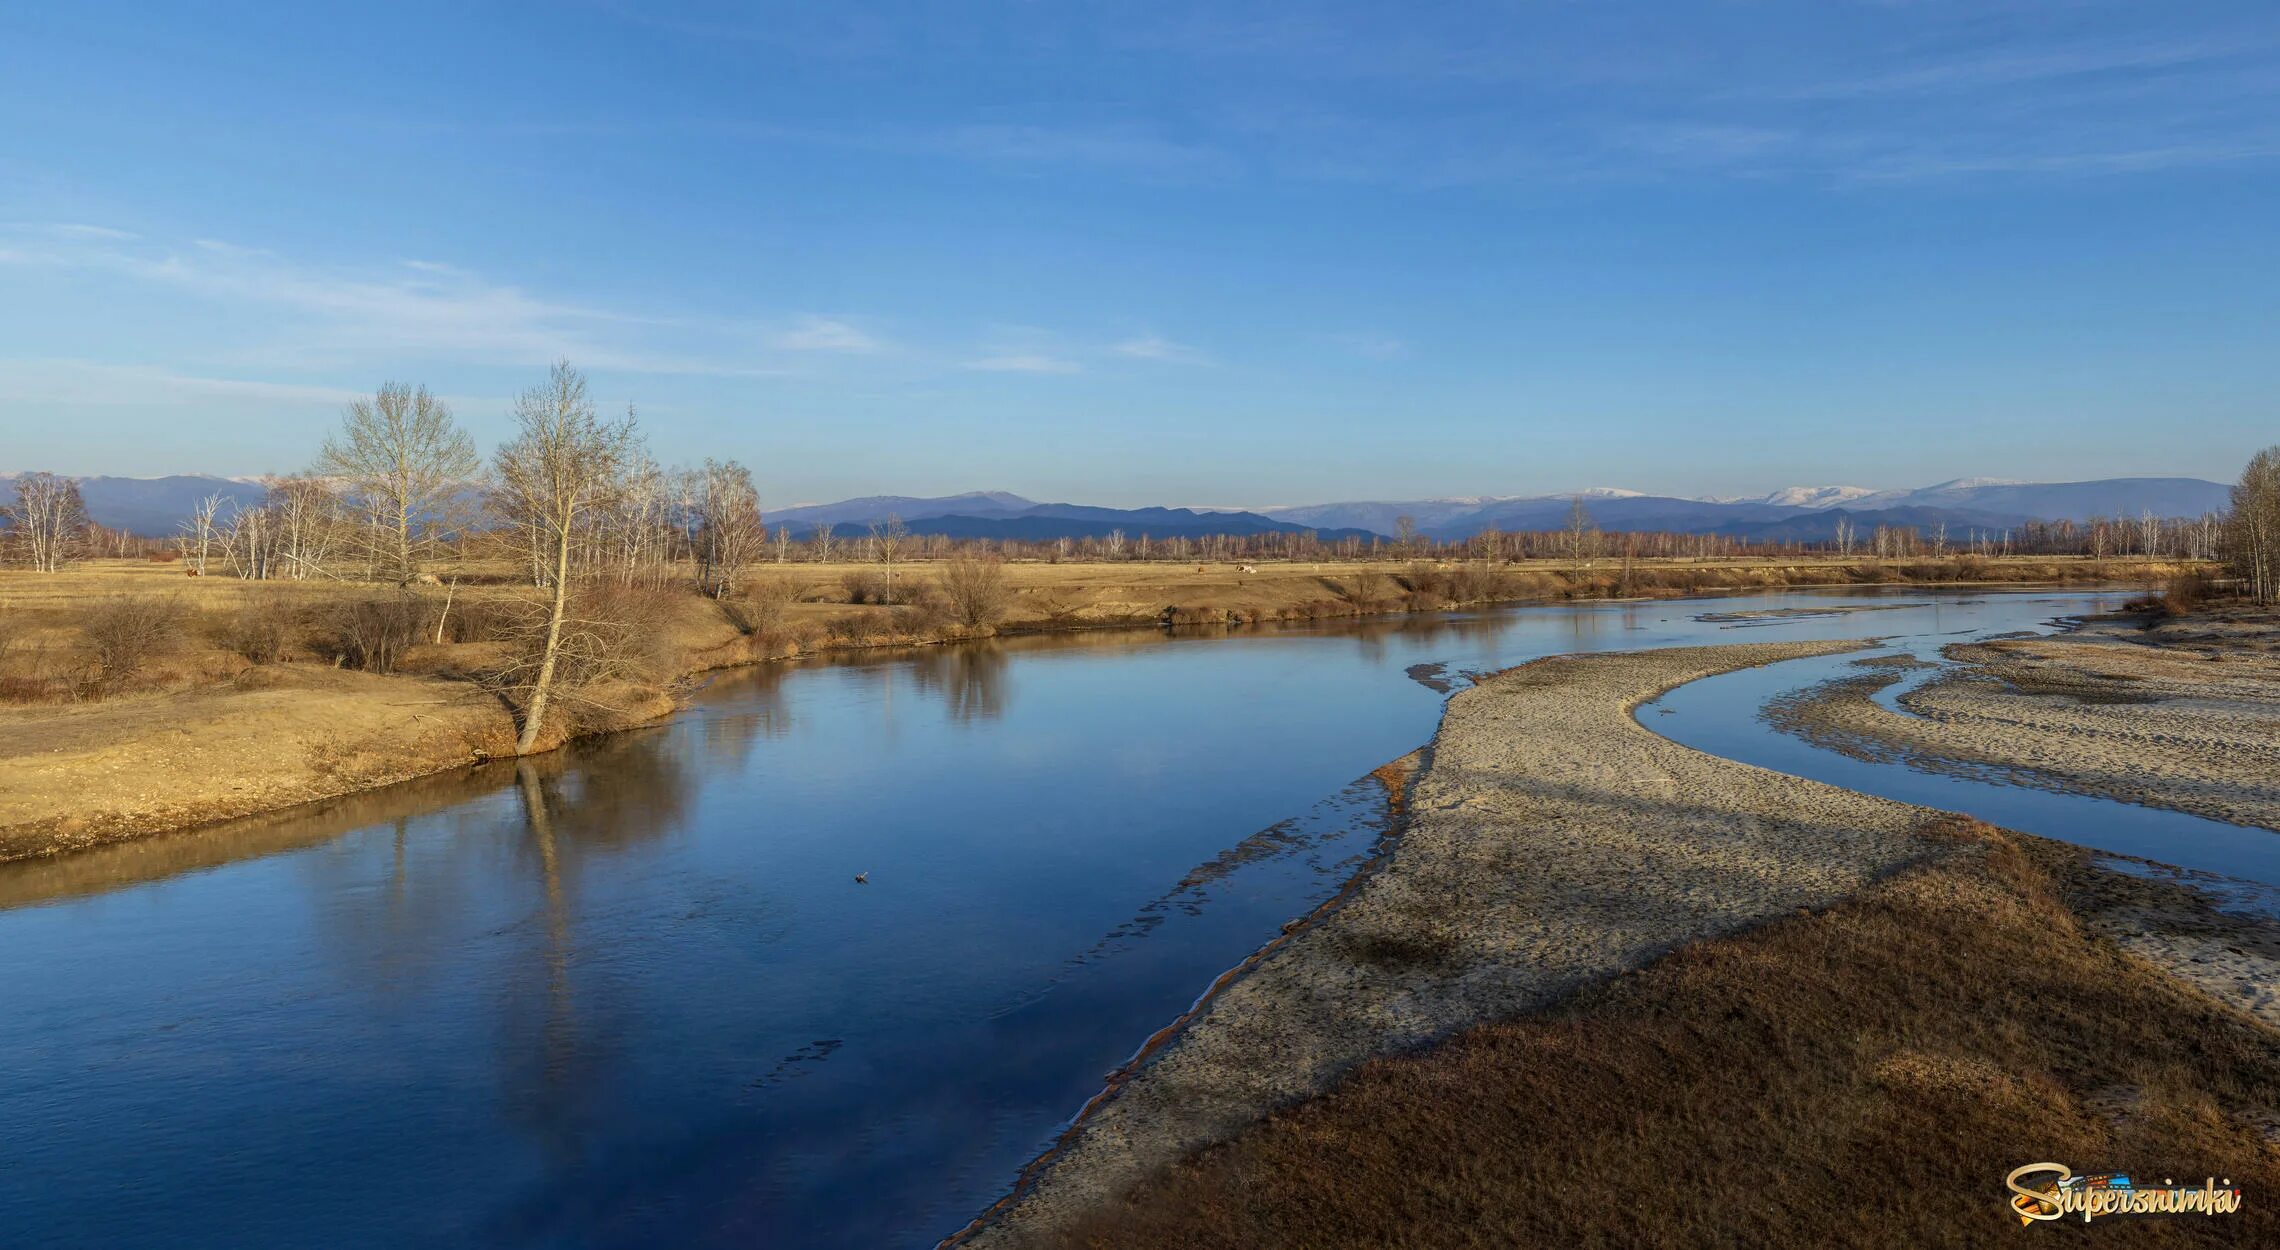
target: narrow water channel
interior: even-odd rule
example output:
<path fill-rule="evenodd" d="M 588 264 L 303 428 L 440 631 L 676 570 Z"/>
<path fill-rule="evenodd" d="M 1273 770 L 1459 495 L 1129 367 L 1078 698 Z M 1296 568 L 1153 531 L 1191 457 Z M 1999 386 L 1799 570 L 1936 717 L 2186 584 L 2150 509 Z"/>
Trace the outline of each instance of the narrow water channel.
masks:
<path fill-rule="evenodd" d="M 2096 593 L 1948 594 L 1908 590 L 1509 610 L 1216 634 L 1103 633 L 1014 640 L 756 669 L 719 678 L 674 721 L 520 766 L 500 765 L 214 830 L 0 869 L 0 1246 L 921 1246 L 955 1229 L 997 1196 L 1125 1057 L 1214 977 L 1334 890 L 1385 829 L 1385 802 L 1367 772 L 1430 738 L 1446 691 L 1476 673 L 1559 652 L 1759 640 L 2005 632 L 2112 602 Z M 1705 699 L 1747 716 L 1758 686 L 1701 684 L 1672 697 L 1689 727 Z M 1741 622 L 1726 614 L 1784 608 L 1811 614 Z"/>

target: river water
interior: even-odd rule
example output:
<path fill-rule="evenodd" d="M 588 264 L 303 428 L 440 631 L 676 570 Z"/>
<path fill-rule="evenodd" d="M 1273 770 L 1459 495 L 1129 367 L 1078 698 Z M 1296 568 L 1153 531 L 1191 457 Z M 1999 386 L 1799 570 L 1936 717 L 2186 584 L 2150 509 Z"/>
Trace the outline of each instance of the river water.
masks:
<path fill-rule="evenodd" d="M 2005 632 L 2112 605 L 2118 593 L 1947 594 L 1906 590 L 1552 607 L 1177 636 L 1131 631 L 1019 639 L 754 669 L 719 678 L 665 726 L 271 818 L 44 862 L 0 866 L 0 1246 L 922 1246 L 954 1230 L 1000 1194 L 1115 1067 L 1219 974 L 1335 890 L 1387 831 L 1386 798 L 1366 773 L 1429 739 L 1447 688 L 1548 653 L 1735 641 Z M 1730 733 L 1749 738 L 1761 687 L 1728 690 Z M 1885 610 L 1751 620 L 1725 613 L 1866 605 Z"/>

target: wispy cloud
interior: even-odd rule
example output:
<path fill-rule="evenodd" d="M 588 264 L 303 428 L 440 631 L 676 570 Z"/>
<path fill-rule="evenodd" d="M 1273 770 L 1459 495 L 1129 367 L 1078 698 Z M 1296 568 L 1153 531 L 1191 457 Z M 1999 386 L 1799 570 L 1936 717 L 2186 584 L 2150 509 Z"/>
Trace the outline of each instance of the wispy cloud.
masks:
<path fill-rule="evenodd" d="M 734 320 L 642 315 L 553 299 L 441 262 L 411 261 L 379 272 L 296 264 L 265 248 L 201 238 L 178 250 L 98 227 L 11 229 L 13 245 L 0 250 L 0 262 L 103 273 L 181 293 L 202 302 L 283 313 L 268 330 L 269 342 L 241 350 L 238 361 L 292 367 L 433 359 L 526 366 L 568 356 L 591 368 L 644 372 L 758 377 L 782 374 L 784 368 L 734 349 L 744 327 Z"/>
<path fill-rule="evenodd" d="M 811 315 L 800 319 L 797 324 L 772 336 L 771 345 L 783 351 L 801 352 L 874 353 L 883 349 L 884 343 L 873 335 L 840 318 Z"/>
<path fill-rule="evenodd" d="M 2135 40 L 2094 43 L 2030 50 L 1985 50 L 1922 61 L 1899 69 L 1866 71 L 1857 76 L 1814 81 L 1796 85 L 1756 88 L 1736 94 L 1788 100 L 1840 100 L 1874 96 L 1939 95 L 2018 86 L 2068 78 L 2166 69 L 2251 56 L 2272 50 L 2268 41 L 2231 39 L 2178 43 L 2151 43 Z"/>
<path fill-rule="evenodd" d="M 132 232 L 94 224 L 70 222 L 0 222 L 0 230 L 18 234 L 42 235 L 55 238 L 89 240 L 132 241 L 142 237 Z"/>
<path fill-rule="evenodd" d="M 201 376 L 152 367 L 63 358 L 0 359 L 0 404 L 11 401 L 56 405 L 159 407 L 176 405 L 187 399 L 218 399 L 298 407 L 342 405 L 364 396 L 343 388 L 237 378 Z"/>
<path fill-rule="evenodd" d="M 1144 334 L 1115 343 L 1109 348 L 1113 354 L 1136 359 L 1174 363 L 1200 364 L 1208 362 L 1208 357 L 1199 349 L 1152 334 Z"/>
<path fill-rule="evenodd" d="M 1033 374 L 1075 374 L 1083 371 L 1082 365 L 1075 361 L 1061 357 L 1035 353 L 1018 353 L 987 356 L 966 361 L 962 367 L 976 371 Z"/>

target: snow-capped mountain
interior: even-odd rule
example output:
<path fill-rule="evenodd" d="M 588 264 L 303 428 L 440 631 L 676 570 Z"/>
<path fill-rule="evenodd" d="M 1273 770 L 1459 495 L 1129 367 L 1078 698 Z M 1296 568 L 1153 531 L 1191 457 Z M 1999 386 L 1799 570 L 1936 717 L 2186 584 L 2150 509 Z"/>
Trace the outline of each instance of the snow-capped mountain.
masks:
<path fill-rule="evenodd" d="M 1779 489 L 1757 498 L 1756 502 L 1780 506 L 1823 508 L 1845 504 L 1880 493 L 1873 488 L 1838 485 L 1834 486 L 1795 486 Z M 1712 502 L 1735 502 L 1729 499 Z"/>

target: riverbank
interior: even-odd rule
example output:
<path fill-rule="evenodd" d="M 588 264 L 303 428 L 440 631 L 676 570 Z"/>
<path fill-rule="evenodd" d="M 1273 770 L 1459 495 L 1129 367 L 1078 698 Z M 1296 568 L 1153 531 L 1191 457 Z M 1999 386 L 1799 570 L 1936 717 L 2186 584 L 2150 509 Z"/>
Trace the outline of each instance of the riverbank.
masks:
<path fill-rule="evenodd" d="M 2242 611 L 2229 620 L 2200 617 L 2151 621 L 2136 617 L 2098 620 L 2068 634 L 1947 646 L 1941 653 L 1952 666 L 1897 697 L 1898 713 L 1873 697 L 1924 667 L 1904 657 L 1878 657 L 1856 663 L 1853 672 L 1773 702 L 1765 717 L 1776 729 L 1857 758 L 2011 784 L 2087 793 L 2247 825 L 2280 828 L 2280 617 Z"/>
<path fill-rule="evenodd" d="M 333 583 L 183 579 L 175 566 L 110 560 L 57 574 L 0 573 L 0 690 L 46 690 L 32 701 L 0 702 L 0 861 L 57 854 L 340 797 L 508 754 L 515 730 L 510 709 L 468 680 L 499 657 L 481 622 L 516 589 L 493 578 L 451 588 L 450 628 L 412 648 L 395 674 L 343 672 L 313 643 L 292 644 L 257 663 L 239 654 L 230 634 L 257 603 L 274 603 L 299 620 L 319 619 L 345 596 L 376 591 Z M 1494 567 L 1381 563 L 1262 564 L 1007 564 L 1005 611 L 995 626 L 965 626 L 907 606 L 848 603 L 843 584 L 874 565 L 791 565 L 755 570 L 754 586 L 780 584 L 771 620 L 691 595 L 670 595 L 652 626 L 677 678 L 813 654 L 959 641 L 979 636 L 1176 625 L 1236 625 L 1398 615 L 1496 603 L 1741 592 L 1795 586 L 2063 582 L 2160 575 L 2168 566 L 2061 559 L 1957 559 L 1912 561 L 1676 560 L 1579 568 L 1538 561 Z M 94 605 L 157 595 L 183 607 L 187 633 L 130 691 L 95 702 L 63 702 L 55 689 L 81 647 L 79 619 Z M 666 685 L 617 699 L 618 709 L 580 732 L 605 732 L 652 723 L 673 710 Z M 928 585 L 927 565 L 914 562 L 900 576 Z"/>
<path fill-rule="evenodd" d="M 1522 666 L 1455 697 L 1410 796 L 1410 827 L 1381 871 L 1223 990 L 1154 1061 L 1129 1077 L 971 1238 L 973 1245 L 1332 1245 L 1723 1241 L 1794 1246 L 1952 1241 L 1999 1219 L 2002 1174 L 2024 1162 L 2064 1156 L 2080 1167 L 2216 1168 L 2253 1184 L 2280 1184 L 2262 1126 L 2280 1125 L 2280 1037 L 2120 948 L 2099 929 L 2181 933 L 2191 902 L 2093 868 L 2084 852 L 1685 750 L 1637 726 L 1630 709 L 1676 684 L 1745 666 L 1847 649 L 1806 642 L 1553 658 Z M 2277 1225 L 2261 1216 L 2192 1236 L 2231 1237 Z"/>

